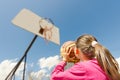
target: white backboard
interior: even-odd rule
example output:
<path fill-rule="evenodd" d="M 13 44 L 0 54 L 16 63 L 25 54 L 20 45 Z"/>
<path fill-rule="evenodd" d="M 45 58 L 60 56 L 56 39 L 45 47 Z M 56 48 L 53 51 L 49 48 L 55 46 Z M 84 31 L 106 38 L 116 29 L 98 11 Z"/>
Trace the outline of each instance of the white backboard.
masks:
<path fill-rule="evenodd" d="M 13 24 L 22 28 L 39 36 L 47 39 L 48 40 L 53 42 L 59 45 L 60 44 L 60 40 L 59 29 L 54 25 L 45 19 L 37 15 L 31 11 L 27 9 L 24 9 L 20 11 L 12 21 Z"/>

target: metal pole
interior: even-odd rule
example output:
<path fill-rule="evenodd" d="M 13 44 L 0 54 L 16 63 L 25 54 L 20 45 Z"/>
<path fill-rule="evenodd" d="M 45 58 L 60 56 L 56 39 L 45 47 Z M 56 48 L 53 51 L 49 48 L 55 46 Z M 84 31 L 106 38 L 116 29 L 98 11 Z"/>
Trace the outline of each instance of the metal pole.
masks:
<path fill-rule="evenodd" d="M 36 34 L 30 44 L 26 50 L 24 54 L 26 55 L 24 55 L 25 59 L 24 65 L 23 76 L 23 80 L 25 79 L 25 74 L 26 66 L 27 54 L 30 49 L 32 45 L 35 41 L 38 36 Z"/>
<path fill-rule="evenodd" d="M 26 62 L 27 54 L 33 44 L 38 36 L 36 34 L 28 47 L 25 52 L 21 59 L 19 61 L 16 65 L 8 75 L 5 80 L 11 80 L 16 71 L 23 60 L 25 58 L 24 68 L 23 73 L 23 80 L 24 80 L 25 76 L 25 70 Z"/>

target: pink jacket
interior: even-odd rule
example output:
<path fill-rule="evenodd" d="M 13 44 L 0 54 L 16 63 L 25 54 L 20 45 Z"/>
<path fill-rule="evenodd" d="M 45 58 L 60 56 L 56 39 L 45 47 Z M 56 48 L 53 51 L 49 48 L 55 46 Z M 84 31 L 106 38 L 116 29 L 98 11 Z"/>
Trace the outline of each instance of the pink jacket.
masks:
<path fill-rule="evenodd" d="M 109 79 L 105 74 L 105 73 L 100 67 L 98 64 L 97 60 L 95 59 L 91 59 L 93 60 L 88 60 L 90 61 L 76 63 L 74 66 L 64 71 L 64 68 L 66 64 L 67 63 L 63 61 L 58 64 L 54 69 L 52 72 L 51 76 L 51 80 L 109 80 Z"/>

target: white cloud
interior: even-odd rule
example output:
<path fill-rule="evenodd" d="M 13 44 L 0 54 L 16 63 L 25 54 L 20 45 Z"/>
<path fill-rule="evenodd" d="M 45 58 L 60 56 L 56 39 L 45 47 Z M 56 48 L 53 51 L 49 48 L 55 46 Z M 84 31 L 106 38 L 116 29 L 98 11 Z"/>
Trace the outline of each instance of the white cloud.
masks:
<path fill-rule="evenodd" d="M 40 59 L 39 59 L 38 63 L 40 68 L 40 70 L 36 72 L 31 72 L 29 75 L 29 80 L 30 80 L 31 77 L 31 80 L 50 80 L 50 75 L 51 71 L 50 71 L 55 65 L 59 63 L 60 59 L 59 60 L 59 56 L 56 55 L 56 56 L 46 58 L 44 57 Z"/>
<path fill-rule="evenodd" d="M 33 72 L 30 73 L 31 78 L 33 78 L 35 80 L 49 80 L 50 76 L 50 69 L 54 67 L 52 66 L 55 66 L 59 61 L 59 56 L 55 56 L 46 58 L 45 57 L 38 60 L 38 62 L 40 69 L 39 71 Z M 5 60 L 1 62 L 0 63 L 0 80 L 5 80 L 5 79 L 7 76 L 17 63 L 17 60 L 15 59 L 13 60 Z M 22 75 L 24 63 L 23 61 L 17 70 L 15 74 L 15 76 L 16 78 L 21 80 L 21 79 L 23 75 L 23 73 Z M 31 67 L 35 67 L 34 66 L 35 63 L 30 63 L 32 64 L 27 64 L 30 65 Z"/>
<path fill-rule="evenodd" d="M 0 65 L 0 80 L 5 80 L 5 79 L 7 76 L 17 63 L 17 61 L 15 60 L 5 60 L 1 62 Z M 15 75 L 20 77 L 22 75 L 20 75 L 23 69 L 23 61 L 22 63 L 19 67 L 16 73 L 15 74 Z"/>
<path fill-rule="evenodd" d="M 119 65 L 119 69 L 120 67 L 120 57 L 116 59 Z"/>
<path fill-rule="evenodd" d="M 43 80 L 43 78 L 48 78 L 49 80 L 49 77 L 46 70 L 44 69 L 42 69 L 37 72 L 32 72 L 29 74 L 29 78 L 31 78 L 33 80 Z"/>
<path fill-rule="evenodd" d="M 57 63 L 61 60 L 59 60 L 59 56 L 56 55 L 56 56 L 45 58 L 43 58 L 39 59 L 39 63 L 38 63 L 41 69 L 44 68 L 46 68 L 51 69 L 54 65 L 59 64 Z"/>

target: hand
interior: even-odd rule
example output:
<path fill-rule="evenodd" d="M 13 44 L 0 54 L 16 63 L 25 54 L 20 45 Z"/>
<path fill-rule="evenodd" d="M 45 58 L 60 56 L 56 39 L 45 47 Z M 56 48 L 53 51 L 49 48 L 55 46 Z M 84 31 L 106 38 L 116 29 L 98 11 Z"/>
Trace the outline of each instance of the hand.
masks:
<path fill-rule="evenodd" d="M 62 59 L 63 61 L 67 62 L 76 63 L 80 61 L 80 59 L 76 58 L 75 53 L 73 48 L 69 49 L 65 49 L 62 53 L 61 51 Z"/>
<path fill-rule="evenodd" d="M 70 49 L 62 48 L 64 49 L 61 53 L 63 60 L 63 61 L 70 62 L 74 62 L 72 61 L 76 58 L 74 52 L 73 48 L 68 48 Z"/>
<path fill-rule="evenodd" d="M 67 53 L 63 52 L 61 53 L 62 59 L 63 61 L 67 62 L 68 61 L 68 57 Z"/>
<path fill-rule="evenodd" d="M 69 55 L 67 56 L 62 58 L 63 61 L 72 63 L 76 63 L 80 61 L 80 59 L 78 59 L 75 57 L 70 58 Z"/>
<path fill-rule="evenodd" d="M 62 58 L 63 61 L 76 63 L 76 62 L 80 61 L 80 60 L 76 58 L 74 49 L 75 47 L 75 42 L 71 41 L 67 41 L 69 42 L 64 43 L 61 48 L 60 51 L 61 51 L 61 55 L 63 59 Z"/>

